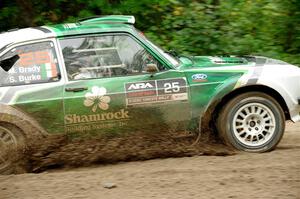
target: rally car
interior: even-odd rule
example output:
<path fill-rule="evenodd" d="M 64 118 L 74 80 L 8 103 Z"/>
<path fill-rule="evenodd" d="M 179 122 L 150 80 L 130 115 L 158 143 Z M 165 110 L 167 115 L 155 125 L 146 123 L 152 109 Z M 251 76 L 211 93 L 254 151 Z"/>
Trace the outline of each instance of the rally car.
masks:
<path fill-rule="evenodd" d="M 199 131 L 204 124 L 211 123 L 225 143 L 240 150 L 252 152 L 264 152 L 273 150 L 283 136 L 286 120 L 300 121 L 300 68 L 278 60 L 263 57 L 249 56 L 181 56 L 171 52 L 166 52 L 146 38 L 141 32 L 134 28 L 135 18 L 131 16 L 104 16 L 82 20 L 75 23 L 18 29 L 5 32 L 0 35 L 0 146 L 23 146 L 27 140 L 39 135 L 64 133 L 80 135 L 123 132 L 135 129 L 150 129 L 156 126 L 164 125 Z M 0 171 L 4 171 L 12 165 L 0 155 Z"/>

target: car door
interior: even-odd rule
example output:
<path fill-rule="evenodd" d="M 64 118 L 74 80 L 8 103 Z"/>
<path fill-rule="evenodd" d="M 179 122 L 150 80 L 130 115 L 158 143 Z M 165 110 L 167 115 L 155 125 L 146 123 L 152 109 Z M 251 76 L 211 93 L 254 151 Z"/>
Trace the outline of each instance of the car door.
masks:
<path fill-rule="evenodd" d="M 65 125 L 67 133 L 89 132 L 93 134 L 108 132 L 114 133 L 123 131 L 144 130 L 151 127 L 186 121 L 190 118 L 188 86 L 184 74 L 175 70 L 169 70 L 159 61 L 137 40 L 134 37 L 127 34 L 105 34 L 107 35 L 88 36 L 84 36 L 60 39 L 61 48 L 64 59 L 67 77 L 68 81 L 65 86 L 64 93 L 64 99 Z M 147 72 L 148 65 L 156 66 L 159 70 L 155 74 Z"/>

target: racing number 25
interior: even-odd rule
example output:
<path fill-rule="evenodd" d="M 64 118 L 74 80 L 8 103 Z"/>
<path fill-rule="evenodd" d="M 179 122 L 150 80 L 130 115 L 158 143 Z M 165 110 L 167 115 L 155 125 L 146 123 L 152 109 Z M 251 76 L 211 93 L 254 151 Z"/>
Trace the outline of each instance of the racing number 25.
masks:
<path fill-rule="evenodd" d="M 180 89 L 179 82 L 166 82 L 168 83 L 164 83 L 163 88 L 164 86 L 164 93 L 175 93 L 180 92 Z"/>

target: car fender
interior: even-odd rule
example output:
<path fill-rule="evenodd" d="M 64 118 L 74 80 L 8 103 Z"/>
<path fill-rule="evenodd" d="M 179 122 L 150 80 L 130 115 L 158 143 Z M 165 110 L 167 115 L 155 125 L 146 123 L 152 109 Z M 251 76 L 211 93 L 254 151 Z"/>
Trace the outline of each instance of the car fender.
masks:
<path fill-rule="evenodd" d="M 271 88 L 278 92 L 284 100 L 288 108 L 291 119 L 294 122 L 300 121 L 300 114 L 299 116 L 300 108 L 299 104 L 298 106 L 297 98 L 295 94 L 296 93 L 290 92 L 294 90 L 292 89 L 288 89 L 288 87 L 292 88 L 292 85 L 288 85 L 281 83 L 275 81 L 270 79 L 263 79 L 259 80 L 257 85 L 263 85 Z"/>
<path fill-rule="evenodd" d="M 286 85 L 275 81 L 275 80 L 264 78 L 258 79 L 260 80 L 253 78 L 254 79 L 249 79 L 248 83 L 242 84 L 239 82 L 237 82 L 235 78 L 233 78 L 229 81 L 217 87 L 216 88 L 213 96 L 210 101 L 207 105 L 204 110 L 204 116 L 210 114 L 207 114 L 212 112 L 210 111 L 214 111 L 217 106 L 222 100 L 224 97 L 237 90 L 245 87 L 258 86 L 262 86 L 270 88 L 276 91 L 284 100 L 288 108 L 290 116 L 292 121 L 295 122 L 300 120 L 299 109 L 299 105 L 297 105 L 297 101 L 295 97 L 292 93 L 289 92 Z M 227 91 L 231 89 L 231 90 L 232 91 L 228 92 Z M 257 82 L 258 83 L 253 83 L 253 82 Z"/>
<path fill-rule="evenodd" d="M 226 82 L 224 82 L 215 88 L 211 98 L 210 100 L 204 108 L 203 107 L 202 114 L 200 114 L 199 129 L 201 131 L 210 129 L 209 125 L 209 121 L 216 118 L 214 118 L 216 109 L 224 97 L 233 91 L 236 85 L 239 78 L 240 77 L 236 76 L 226 80 Z"/>

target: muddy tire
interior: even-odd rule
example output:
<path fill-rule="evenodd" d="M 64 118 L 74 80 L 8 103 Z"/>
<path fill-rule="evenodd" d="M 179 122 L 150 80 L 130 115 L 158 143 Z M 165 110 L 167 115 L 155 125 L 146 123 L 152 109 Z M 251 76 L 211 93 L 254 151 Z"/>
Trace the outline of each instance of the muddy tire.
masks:
<path fill-rule="evenodd" d="M 237 149 L 249 152 L 265 152 L 273 150 L 282 138 L 285 127 L 285 116 L 281 107 L 277 101 L 269 95 L 259 92 L 249 92 L 237 96 L 228 102 L 221 110 L 217 120 L 217 129 L 220 136 L 226 144 L 232 146 Z"/>
<path fill-rule="evenodd" d="M 18 164 L 18 160 L 22 159 L 21 158 L 21 151 L 24 149 L 25 145 L 25 140 L 22 131 L 14 125 L 6 123 L 0 123 L 0 174 L 10 174 L 18 172 L 19 169 L 20 171 L 20 167 Z"/>

